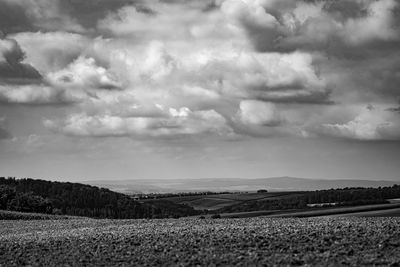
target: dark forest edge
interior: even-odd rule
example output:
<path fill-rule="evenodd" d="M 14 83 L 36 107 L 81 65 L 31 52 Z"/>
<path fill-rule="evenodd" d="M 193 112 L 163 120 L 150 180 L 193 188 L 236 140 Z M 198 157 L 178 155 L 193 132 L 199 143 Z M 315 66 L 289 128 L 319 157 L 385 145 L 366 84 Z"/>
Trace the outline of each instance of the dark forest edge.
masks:
<path fill-rule="evenodd" d="M 56 182 L 26 178 L 20 179 L 0 177 L 0 209 L 4 210 L 48 214 L 61 215 L 82 216 L 96 218 L 130 219 L 145 218 L 174 218 L 199 214 L 200 212 L 186 205 L 174 203 L 167 200 L 158 201 L 154 201 L 143 203 L 136 201 L 128 196 L 121 193 L 117 193 L 108 189 L 76 183 L 64 182 Z"/>

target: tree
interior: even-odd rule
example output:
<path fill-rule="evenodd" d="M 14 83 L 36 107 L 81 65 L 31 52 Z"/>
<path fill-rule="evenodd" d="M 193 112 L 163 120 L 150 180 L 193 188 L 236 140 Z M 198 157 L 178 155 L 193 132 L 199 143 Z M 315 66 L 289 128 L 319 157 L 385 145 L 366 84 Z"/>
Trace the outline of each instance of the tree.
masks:
<path fill-rule="evenodd" d="M 269 191 L 265 189 L 260 189 L 256 192 L 259 193 L 266 193 Z"/>

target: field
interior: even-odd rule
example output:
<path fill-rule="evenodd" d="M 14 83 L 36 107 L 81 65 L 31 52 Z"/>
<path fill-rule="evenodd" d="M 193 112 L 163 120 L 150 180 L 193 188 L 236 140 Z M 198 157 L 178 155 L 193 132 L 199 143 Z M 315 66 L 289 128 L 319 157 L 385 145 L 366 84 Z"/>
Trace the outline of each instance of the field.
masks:
<path fill-rule="evenodd" d="M 190 206 L 198 210 L 216 210 L 225 207 L 249 201 L 269 199 L 279 199 L 287 197 L 301 194 L 301 192 L 268 192 L 264 193 L 242 193 L 226 194 L 204 195 L 188 196 L 184 196 L 168 197 L 163 199 L 168 200 L 178 204 L 185 204 Z"/>
<path fill-rule="evenodd" d="M 356 212 L 345 214 L 341 214 L 329 215 L 332 217 L 338 216 L 343 217 L 355 216 L 358 217 L 400 217 L 400 208 L 396 208 L 398 209 L 392 209 L 376 210 L 366 211 Z"/>
<path fill-rule="evenodd" d="M 191 266 L 195 265 L 210 266 L 308 265 L 332 266 L 343 265 L 389 265 L 398 266 L 400 259 L 400 218 L 274 218 L 259 217 L 239 219 L 199 219 L 195 218 L 154 220 L 100 220 L 88 219 L 24 221 L 0 221 L 0 266 L 69 266 L 73 265 L 98 266 L 129 266 L 133 265 L 152 266 Z"/>
<path fill-rule="evenodd" d="M 373 213 L 377 217 L 382 217 L 389 216 L 395 217 L 400 215 L 400 203 L 394 203 L 392 204 L 379 204 L 356 206 L 346 207 L 328 208 L 324 208 L 309 210 L 305 210 L 297 211 L 299 210 L 289 211 L 279 211 L 270 215 L 270 217 L 281 217 L 279 218 L 290 217 L 288 218 L 297 217 L 299 218 L 304 217 L 331 216 L 338 216 L 342 217 L 346 216 L 367 217 L 372 217 Z"/>
<path fill-rule="evenodd" d="M 36 213 L 18 212 L 14 211 L 0 210 L 0 220 L 52 220 L 75 219 L 80 218 L 76 216 L 59 215 L 55 215 Z"/>

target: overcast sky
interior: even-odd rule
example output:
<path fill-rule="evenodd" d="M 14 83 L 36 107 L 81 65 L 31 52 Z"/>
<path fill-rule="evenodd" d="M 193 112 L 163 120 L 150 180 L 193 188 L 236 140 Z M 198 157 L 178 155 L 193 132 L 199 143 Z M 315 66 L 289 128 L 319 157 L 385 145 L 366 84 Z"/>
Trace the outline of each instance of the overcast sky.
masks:
<path fill-rule="evenodd" d="M 400 179 L 400 2 L 396 0 L 351 0 L 327 1 L 253 0 L 0 0 L 0 176 L 28 177 L 61 180 L 173 178 L 252 177 L 290 176 L 318 178 Z"/>

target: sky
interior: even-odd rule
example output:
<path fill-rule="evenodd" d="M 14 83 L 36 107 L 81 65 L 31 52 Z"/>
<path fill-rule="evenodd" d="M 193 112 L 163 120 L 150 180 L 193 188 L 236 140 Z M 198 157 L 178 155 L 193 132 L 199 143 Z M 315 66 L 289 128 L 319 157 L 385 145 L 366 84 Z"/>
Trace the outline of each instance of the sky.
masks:
<path fill-rule="evenodd" d="M 288 176 L 327 179 L 384 179 L 400 181 L 400 2 L 396 0 L 327 0 L 323 1 L 259 0 L 0 0 L 0 175 L 70 181 L 126 179 L 253 178 Z"/>

